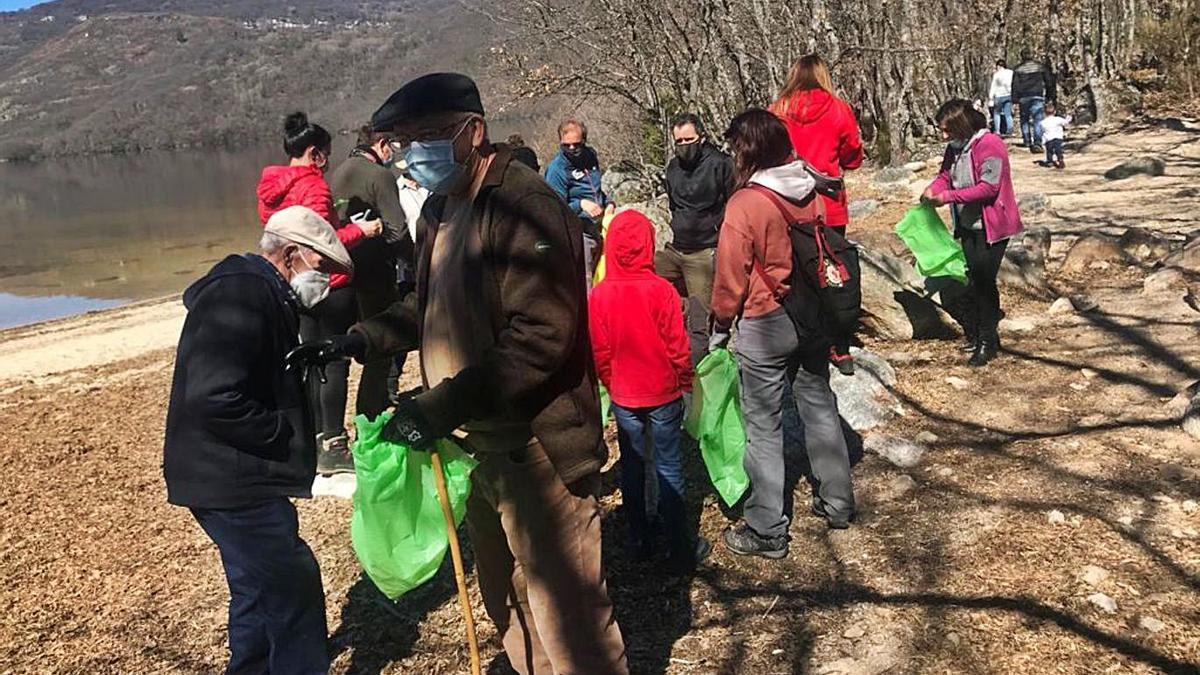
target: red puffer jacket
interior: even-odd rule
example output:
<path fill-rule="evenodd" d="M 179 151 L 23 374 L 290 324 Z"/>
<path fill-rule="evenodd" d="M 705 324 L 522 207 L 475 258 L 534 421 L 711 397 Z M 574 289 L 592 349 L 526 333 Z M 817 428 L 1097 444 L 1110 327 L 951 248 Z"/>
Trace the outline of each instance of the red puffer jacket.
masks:
<path fill-rule="evenodd" d="M 599 377 L 615 403 L 626 408 L 656 407 L 676 400 L 692 388 L 693 372 L 679 296 L 671 283 L 655 274 L 653 261 L 655 249 L 653 224 L 638 211 L 624 211 L 611 222 L 606 238 L 606 272 L 604 280 L 593 289 L 588 300 L 589 322 L 593 351 Z"/>
<path fill-rule="evenodd" d="M 349 250 L 365 237 L 364 232 L 355 224 L 341 222 L 334 207 L 331 191 L 322 171 L 314 166 L 271 166 L 264 167 L 257 189 L 258 211 L 261 224 L 265 227 L 267 221 L 275 212 L 294 205 L 306 206 L 328 221 L 333 226 L 340 241 Z M 331 276 L 331 288 L 340 288 L 350 283 L 351 276 L 334 272 Z"/>
<path fill-rule="evenodd" d="M 769 108 L 786 124 L 794 148 L 798 156 L 819 171 L 832 176 L 841 176 L 843 169 L 854 169 L 860 166 L 864 157 L 857 121 L 850 106 L 839 98 L 821 89 L 800 91 L 777 101 Z M 822 196 L 825 204 L 827 225 L 836 227 L 848 225 L 847 194 L 844 189 L 836 200 Z"/>

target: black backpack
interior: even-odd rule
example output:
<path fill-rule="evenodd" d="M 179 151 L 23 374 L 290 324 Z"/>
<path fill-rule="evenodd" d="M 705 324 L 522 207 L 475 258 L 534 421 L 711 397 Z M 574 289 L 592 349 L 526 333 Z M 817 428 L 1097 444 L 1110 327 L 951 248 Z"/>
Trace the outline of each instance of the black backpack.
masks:
<path fill-rule="evenodd" d="M 765 186 L 753 185 L 751 187 L 771 200 L 787 222 L 792 251 L 792 267 L 788 291 L 783 290 L 776 281 L 766 274 L 758 260 L 754 259 L 754 268 L 791 319 L 802 345 L 813 345 L 823 349 L 839 337 L 852 335 L 857 329 L 861 307 L 861 274 L 857 248 L 835 230 L 825 227 L 822 219 L 812 222 L 794 222 L 779 195 Z M 810 199 L 818 198 L 813 194 Z"/>

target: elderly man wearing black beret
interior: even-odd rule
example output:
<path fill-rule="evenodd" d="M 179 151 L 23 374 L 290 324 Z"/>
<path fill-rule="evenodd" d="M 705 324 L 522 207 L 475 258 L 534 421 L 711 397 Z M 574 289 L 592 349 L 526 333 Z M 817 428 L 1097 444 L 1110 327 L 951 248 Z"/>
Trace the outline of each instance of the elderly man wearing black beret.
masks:
<path fill-rule="evenodd" d="M 419 347 L 425 390 L 402 401 L 384 435 L 426 449 L 438 438 L 451 436 L 478 459 L 466 517 L 485 605 L 500 631 L 511 663 L 522 674 L 620 675 L 627 672 L 624 644 L 613 615 L 601 559 L 600 511 L 595 496 L 600 469 L 606 459 L 588 330 L 581 221 L 538 175 L 515 158 L 508 146 L 491 144 L 477 87 L 467 76 L 439 72 L 406 83 L 374 114 L 373 127 L 392 129 L 413 178 L 432 193 L 421 213 L 416 303 L 401 303 L 355 326 L 348 335 L 305 347 L 310 362 L 354 356 L 362 361 Z"/>

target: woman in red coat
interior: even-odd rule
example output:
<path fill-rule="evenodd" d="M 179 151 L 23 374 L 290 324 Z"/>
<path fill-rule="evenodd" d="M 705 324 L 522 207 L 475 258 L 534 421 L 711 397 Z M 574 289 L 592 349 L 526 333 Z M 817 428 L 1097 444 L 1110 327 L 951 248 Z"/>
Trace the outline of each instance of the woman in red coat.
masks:
<path fill-rule="evenodd" d="M 819 55 L 811 54 L 800 58 L 792 68 L 787 84 L 770 110 L 784 122 L 796 154 L 813 168 L 829 176 L 840 177 L 844 170 L 859 168 L 864 158 L 858 125 L 854 113 L 848 104 L 833 93 L 833 85 L 827 64 Z M 821 195 L 826 211 L 826 224 L 844 236 L 849 219 L 846 191 L 842 188 L 835 197 Z M 831 350 L 831 360 L 843 374 L 853 374 L 853 362 L 849 354 L 850 336 L 842 336 Z"/>
<path fill-rule="evenodd" d="M 378 236 L 382 230 L 381 220 L 342 223 L 335 209 L 332 194 L 324 175 L 328 167 L 333 138 L 325 128 L 310 122 L 304 113 L 296 112 L 286 117 L 284 147 L 289 159 L 289 164 L 264 167 L 257 189 L 258 211 L 263 226 L 274 212 L 295 205 L 307 206 L 328 221 L 347 250 L 351 249 L 366 238 Z M 349 439 L 344 426 L 349 368 L 348 362 L 342 361 L 327 365 L 325 382 L 315 385 L 313 406 L 319 433 L 318 472 L 325 474 L 353 471 Z M 351 277 L 335 272 L 330 277 L 330 293 L 300 317 L 300 332 L 305 341 L 336 335 L 344 335 L 359 317 L 354 290 L 350 286 Z"/>

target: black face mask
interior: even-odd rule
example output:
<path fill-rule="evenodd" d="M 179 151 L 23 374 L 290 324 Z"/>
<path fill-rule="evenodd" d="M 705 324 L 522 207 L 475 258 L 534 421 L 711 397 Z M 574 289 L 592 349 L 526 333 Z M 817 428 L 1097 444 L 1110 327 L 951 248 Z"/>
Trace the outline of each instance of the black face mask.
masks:
<path fill-rule="evenodd" d="M 563 148 L 563 152 L 572 166 L 576 169 L 583 171 L 590 170 L 596 168 L 598 164 L 598 160 L 593 150 L 587 146 L 577 146 L 573 148 Z"/>
<path fill-rule="evenodd" d="M 687 169 L 692 169 L 697 165 L 700 159 L 702 151 L 702 141 L 685 144 L 676 144 L 674 148 L 676 156 L 683 167 Z"/>

